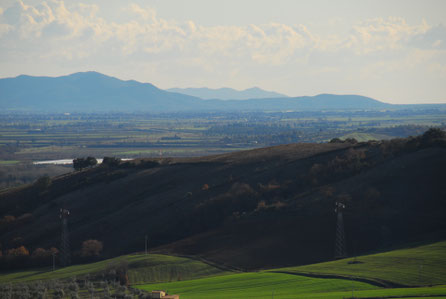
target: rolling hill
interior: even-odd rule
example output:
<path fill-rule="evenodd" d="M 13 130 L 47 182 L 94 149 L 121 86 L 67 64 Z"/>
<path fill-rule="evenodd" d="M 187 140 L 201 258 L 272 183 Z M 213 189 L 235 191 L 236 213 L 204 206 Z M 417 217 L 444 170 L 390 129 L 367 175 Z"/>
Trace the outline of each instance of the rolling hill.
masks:
<path fill-rule="evenodd" d="M 270 271 L 282 273 L 291 273 L 303 275 L 308 275 L 344 278 L 362 278 L 371 281 L 375 281 L 379 284 L 401 287 L 426 286 L 433 285 L 446 285 L 446 241 L 429 244 L 408 246 L 408 248 L 393 250 L 387 252 L 379 253 L 317 264 L 295 267 L 270 270 Z"/>
<path fill-rule="evenodd" d="M 52 179 L 50 184 L 36 184 L 0 193 L 0 241 L 4 250 L 22 245 L 32 250 L 38 247 L 58 247 L 60 231 L 58 212 L 61 207 L 71 210 L 69 222 L 72 247 L 75 253 L 85 239 L 96 239 L 104 242 L 104 257 L 111 257 L 143 249 L 144 235 L 150 235 L 150 249 L 155 252 L 200 256 L 219 264 L 246 269 L 255 269 L 301 265 L 332 259 L 335 227 L 334 202 L 340 200 L 346 203 L 345 220 L 348 253 L 354 255 L 420 240 L 431 240 L 445 237 L 446 191 L 444 187 L 444 170 L 446 166 L 446 142 L 444 133 L 438 130 L 431 130 L 419 137 L 378 142 L 360 143 L 293 144 L 200 158 L 162 159 L 142 159 L 125 162 L 115 166 L 105 164 Z"/>
<path fill-rule="evenodd" d="M 141 83 L 133 80 L 125 81 L 95 72 L 83 72 L 59 77 L 36 77 L 23 75 L 13 78 L 0 79 L 0 109 L 5 112 L 93 112 L 192 112 L 215 111 L 282 111 L 295 110 L 299 111 L 340 110 L 365 110 L 398 108 L 396 106 L 388 104 L 366 97 L 355 95 L 335 95 L 323 94 L 310 97 L 251 99 L 242 101 L 236 100 L 203 100 L 199 98 L 177 93 L 162 90 L 149 83 Z M 258 90 L 252 90 L 247 94 L 258 95 Z"/>
<path fill-rule="evenodd" d="M 241 273 L 237 271 L 228 271 L 195 259 L 154 254 L 132 254 L 98 262 L 71 266 L 53 271 L 49 268 L 28 269 L 23 271 L 10 271 L 0 273 L 0 283 L 28 283 L 58 279 L 67 282 L 73 281 L 74 276 L 79 282 L 88 278 L 92 281 L 101 281 L 105 278 L 111 278 L 115 270 L 126 266 L 130 284 L 135 288 L 148 291 L 157 290 L 167 290 L 171 293 L 179 294 L 183 298 L 235 298 L 244 297 L 269 298 L 273 296 L 281 298 L 345 298 L 351 296 L 358 298 L 427 298 L 431 297 L 442 298 L 446 295 L 446 270 L 444 266 L 446 241 L 429 244 L 409 246 L 403 249 L 397 249 L 381 253 L 305 266 Z"/>
<path fill-rule="evenodd" d="M 179 281 L 160 283 L 151 283 L 137 287 L 146 290 L 166 289 L 185 298 L 231 298 L 242 297 L 271 298 L 273 294 L 280 298 L 348 298 L 352 296 L 356 298 L 404 298 L 441 297 L 446 295 L 446 289 L 444 285 L 446 281 L 445 252 L 446 241 L 423 245 L 413 245 L 403 249 L 398 249 L 385 252 L 317 264 L 247 273 L 230 273 L 215 277 L 207 277 L 186 281 Z"/>
<path fill-rule="evenodd" d="M 87 276 L 95 277 L 99 277 L 110 269 L 119 267 L 123 265 L 128 269 L 128 276 L 130 283 L 134 284 L 143 283 L 152 283 L 196 279 L 211 276 L 227 274 L 231 272 L 205 263 L 201 261 L 188 258 L 162 255 L 152 254 L 131 254 L 117 257 L 96 262 L 59 268 L 54 271 L 49 267 L 29 269 L 22 271 L 2 272 L 0 275 L 0 283 L 10 283 L 57 279 L 65 279 L 73 277 L 83 277 Z"/>

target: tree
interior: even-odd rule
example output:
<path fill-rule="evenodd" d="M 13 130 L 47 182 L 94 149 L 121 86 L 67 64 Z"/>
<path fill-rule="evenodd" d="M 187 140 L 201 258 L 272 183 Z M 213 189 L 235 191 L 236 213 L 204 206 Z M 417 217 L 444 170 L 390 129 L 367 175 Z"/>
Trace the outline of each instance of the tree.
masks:
<path fill-rule="evenodd" d="M 82 158 L 77 158 L 73 160 L 73 167 L 74 169 L 79 171 L 80 170 L 83 168 L 84 168 L 84 159 Z"/>
<path fill-rule="evenodd" d="M 75 170 L 81 170 L 84 168 L 95 166 L 97 164 L 97 160 L 93 157 L 90 157 L 90 156 L 86 158 L 77 158 L 73 160 L 73 166 Z"/>
<path fill-rule="evenodd" d="M 55 255 L 59 253 L 59 250 L 57 248 L 53 247 L 52 246 L 49 250 L 49 251 L 52 252 L 50 253 Z"/>
<path fill-rule="evenodd" d="M 343 143 L 343 141 L 339 138 L 334 138 L 330 140 L 330 143 Z"/>
<path fill-rule="evenodd" d="M 120 164 L 121 160 L 120 158 L 110 157 L 104 157 L 102 163 L 104 165 L 112 167 L 118 166 Z"/>
<path fill-rule="evenodd" d="M 51 178 L 47 175 L 45 175 L 40 177 L 35 181 L 34 185 L 36 188 L 43 191 L 47 189 L 51 184 Z"/>
<path fill-rule="evenodd" d="M 13 256 L 29 256 L 29 252 L 26 248 L 26 247 L 22 245 L 23 246 L 21 246 L 17 248 L 9 249 L 8 251 L 8 255 Z"/>
<path fill-rule="evenodd" d="M 425 132 L 422 136 L 423 139 L 425 140 L 442 139 L 446 138 L 446 132 L 442 130 L 439 128 L 431 128 Z"/>
<path fill-rule="evenodd" d="M 89 256 L 99 256 L 99 255 L 103 248 L 103 243 L 97 240 L 87 240 L 82 243 L 82 248 L 81 252 L 82 256 L 88 257 Z"/>
<path fill-rule="evenodd" d="M 51 255 L 51 251 L 48 250 L 48 251 L 42 248 L 38 248 L 34 250 L 32 254 L 33 257 L 47 257 Z"/>
<path fill-rule="evenodd" d="M 96 165 L 97 165 L 97 159 L 93 157 L 90 157 L 90 156 L 86 158 L 86 167 L 92 167 Z"/>

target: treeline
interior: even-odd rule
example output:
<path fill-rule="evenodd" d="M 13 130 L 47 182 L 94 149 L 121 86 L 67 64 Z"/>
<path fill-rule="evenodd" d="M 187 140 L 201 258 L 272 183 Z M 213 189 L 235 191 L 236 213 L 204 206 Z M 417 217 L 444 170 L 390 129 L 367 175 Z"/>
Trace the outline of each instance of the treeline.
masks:
<path fill-rule="evenodd" d="M 0 269 L 4 270 L 23 269 L 33 267 L 48 267 L 53 265 L 58 266 L 60 255 L 59 249 L 54 246 L 46 249 L 39 247 L 31 251 L 24 245 L 16 245 L 18 246 L 2 250 L 0 246 Z M 76 264 L 82 263 L 93 262 L 100 260 L 103 247 L 103 242 L 96 240 L 91 239 L 83 241 L 80 249 L 73 252 L 70 259 Z M 19 237 L 15 237 L 14 243 L 19 244 L 23 244 L 23 239 Z"/>

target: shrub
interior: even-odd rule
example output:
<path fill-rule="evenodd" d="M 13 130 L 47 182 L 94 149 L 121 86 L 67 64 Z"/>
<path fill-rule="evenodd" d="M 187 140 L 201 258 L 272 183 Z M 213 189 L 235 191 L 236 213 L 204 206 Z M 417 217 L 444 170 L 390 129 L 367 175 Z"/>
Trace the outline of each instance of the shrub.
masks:
<path fill-rule="evenodd" d="M 120 158 L 110 157 L 104 157 L 102 163 L 102 165 L 113 167 L 115 167 L 119 165 L 121 161 L 121 159 Z"/>
<path fill-rule="evenodd" d="M 75 170 L 81 170 L 84 168 L 95 166 L 97 164 L 97 160 L 93 157 L 88 157 L 86 158 L 77 158 L 73 160 L 73 166 Z"/>
<path fill-rule="evenodd" d="M 51 178 L 47 175 L 45 175 L 40 177 L 35 181 L 34 185 L 36 188 L 42 191 L 43 191 L 49 188 L 51 184 Z"/>
<path fill-rule="evenodd" d="M 44 248 L 38 248 L 34 250 L 32 254 L 33 257 L 47 257 L 51 255 L 52 254 L 51 251 L 43 249 Z"/>
<path fill-rule="evenodd" d="M 55 290 L 53 294 L 54 296 L 54 298 L 60 299 L 64 298 L 65 294 L 64 290 L 61 288 L 59 288 Z"/>
<path fill-rule="evenodd" d="M 85 257 L 92 256 L 99 256 L 99 255 L 103 248 L 103 243 L 97 240 L 87 240 L 82 243 L 81 255 Z"/>
<path fill-rule="evenodd" d="M 114 282 L 118 282 L 120 286 L 121 285 L 127 286 L 129 284 L 128 275 L 128 265 L 127 261 L 124 260 L 117 263 L 113 263 L 108 265 L 103 273 L 103 275 L 106 279 L 111 281 Z"/>
<path fill-rule="evenodd" d="M 355 144 L 359 142 L 354 138 L 349 138 L 345 139 L 345 142 L 353 144 Z"/>
<path fill-rule="evenodd" d="M 23 246 L 17 247 L 19 248 L 9 249 L 7 253 L 7 254 L 11 256 L 29 256 L 29 252 L 27 248 L 26 250 L 26 247 L 22 245 Z"/>
<path fill-rule="evenodd" d="M 339 138 L 335 138 L 331 139 L 329 143 L 343 143 L 343 141 Z"/>
<path fill-rule="evenodd" d="M 439 128 L 431 128 L 425 132 L 422 136 L 422 139 L 427 140 L 439 139 L 443 139 L 446 138 L 446 132 L 442 130 Z"/>

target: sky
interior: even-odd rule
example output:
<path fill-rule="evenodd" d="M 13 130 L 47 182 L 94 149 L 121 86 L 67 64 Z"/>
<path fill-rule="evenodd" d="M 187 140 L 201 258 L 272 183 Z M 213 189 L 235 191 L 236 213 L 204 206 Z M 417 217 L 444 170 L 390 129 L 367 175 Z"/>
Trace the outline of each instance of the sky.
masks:
<path fill-rule="evenodd" d="M 60 76 L 82 71 L 96 71 L 125 80 L 133 79 L 142 82 L 149 82 L 163 89 L 174 87 L 197 87 L 246 89 L 255 86 L 293 96 L 314 95 L 325 93 L 365 95 L 388 103 L 446 103 L 446 1 L 440 0 L 372 0 L 305 1 L 301 0 L 136 0 L 132 1 L 104 0 L 53 0 L 49 1 L 21 0 L 0 0 L 0 77 L 14 77 L 21 74 L 40 76 Z"/>

